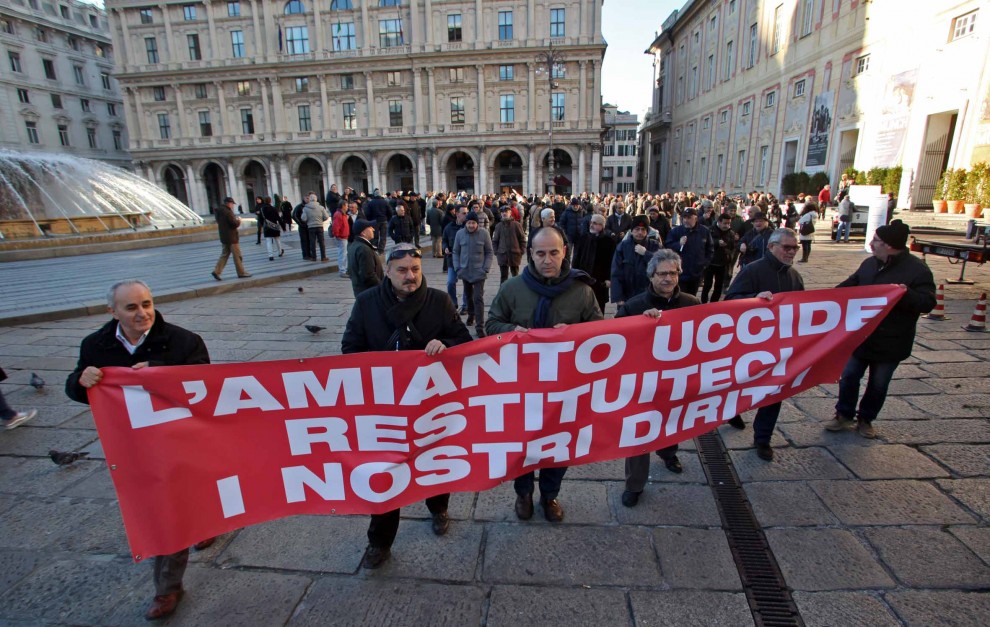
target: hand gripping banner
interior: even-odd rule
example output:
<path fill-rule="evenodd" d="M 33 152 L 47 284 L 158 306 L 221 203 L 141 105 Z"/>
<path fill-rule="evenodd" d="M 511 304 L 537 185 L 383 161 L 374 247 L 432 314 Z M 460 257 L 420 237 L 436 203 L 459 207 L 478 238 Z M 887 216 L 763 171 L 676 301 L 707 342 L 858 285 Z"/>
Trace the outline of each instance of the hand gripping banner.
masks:
<path fill-rule="evenodd" d="M 666 311 L 659 320 L 640 316 L 488 337 L 429 357 L 423 351 L 381 352 L 295 360 L 139 369 L 106 368 L 103 381 L 88 392 L 135 560 L 175 552 L 200 540 L 252 524 L 298 514 L 382 513 L 443 492 L 481 491 L 540 467 L 584 464 L 642 454 L 703 434 L 736 414 L 782 400 L 818 384 L 836 382 L 848 357 L 902 296 L 904 288 L 888 285 L 777 294 L 771 302 L 752 298 Z"/>

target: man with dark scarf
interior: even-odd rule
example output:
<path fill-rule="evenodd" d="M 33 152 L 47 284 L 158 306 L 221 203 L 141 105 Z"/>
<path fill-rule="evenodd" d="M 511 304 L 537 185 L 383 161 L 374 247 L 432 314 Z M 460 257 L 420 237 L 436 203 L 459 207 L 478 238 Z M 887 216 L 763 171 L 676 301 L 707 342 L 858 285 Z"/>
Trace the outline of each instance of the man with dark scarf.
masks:
<path fill-rule="evenodd" d="M 436 356 L 447 348 L 470 341 L 471 337 L 446 292 L 427 287 L 422 273 L 421 250 L 405 242 L 394 247 L 386 259 L 385 280 L 376 287 L 362 292 L 356 300 L 342 338 L 342 353 L 347 354 L 372 351 L 424 350 L 428 356 Z M 390 558 L 390 548 L 396 536 L 400 519 L 400 510 L 396 509 L 385 513 L 372 515 L 367 533 L 369 541 L 362 563 L 363 568 L 376 569 Z M 444 535 L 449 528 L 448 503 L 450 494 L 442 494 L 425 499 L 432 518 L 432 530 L 437 535 Z"/>
<path fill-rule="evenodd" d="M 591 279 L 586 273 L 571 268 L 564 233 L 555 227 L 541 227 L 530 240 L 530 261 L 519 277 L 514 277 L 502 284 L 491 306 L 485 330 L 488 335 L 517 331 L 526 332 L 531 328 L 557 328 L 572 324 L 604 319 L 589 283 Z M 562 522 L 563 510 L 557 499 L 560 487 L 566 468 L 540 468 L 539 483 L 542 505 L 546 519 L 551 522 Z M 528 472 L 515 479 L 514 485 L 516 493 L 515 511 L 518 519 L 527 520 L 533 516 L 534 472 Z"/>
<path fill-rule="evenodd" d="M 605 218 L 599 214 L 590 215 L 587 232 L 583 232 L 577 240 L 573 257 L 573 268 L 586 272 L 596 281 L 592 286 L 599 308 L 603 313 L 609 298 L 609 290 L 611 278 L 611 266 L 616 247 L 615 240 L 604 234 L 605 224 Z"/>

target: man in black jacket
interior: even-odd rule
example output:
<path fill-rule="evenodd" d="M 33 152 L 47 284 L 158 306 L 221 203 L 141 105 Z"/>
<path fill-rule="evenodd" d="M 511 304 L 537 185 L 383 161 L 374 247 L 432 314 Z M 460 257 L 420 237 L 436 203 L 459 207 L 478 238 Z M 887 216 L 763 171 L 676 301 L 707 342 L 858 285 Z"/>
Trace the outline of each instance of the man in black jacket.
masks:
<path fill-rule="evenodd" d="M 354 240 L 349 243 L 347 252 L 348 270 L 354 294 L 356 296 L 380 284 L 383 277 L 383 271 L 381 259 L 376 253 L 372 241 L 375 235 L 375 228 L 373 223 L 367 220 L 357 219 L 353 223 Z"/>
<path fill-rule="evenodd" d="M 793 230 L 786 228 L 778 228 L 768 237 L 767 252 L 763 258 L 746 265 L 731 285 L 724 300 L 728 300 L 757 297 L 771 302 L 775 293 L 804 290 L 803 278 L 792 266 L 799 247 L 797 235 Z M 758 408 L 753 425 L 755 446 L 757 454 L 763 460 L 770 461 L 774 458 L 770 442 L 781 407 L 780 402 Z M 736 416 L 729 421 L 735 428 L 742 428 L 743 424 L 740 416 Z"/>
<path fill-rule="evenodd" d="M 660 318 L 662 311 L 701 304 L 696 296 L 682 293 L 678 287 L 679 277 L 682 271 L 680 255 L 669 249 L 659 249 L 649 260 L 646 271 L 649 281 L 646 291 L 632 297 L 619 307 L 616 318 L 638 315 L 645 315 L 655 319 Z M 626 477 L 625 490 L 621 496 L 623 506 L 632 507 L 636 505 L 648 480 L 650 464 L 649 452 L 625 459 L 625 471 Z M 676 444 L 657 450 L 657 455 L 663 460 L 667 469 L 678 474 L 683 472 L 683 467 L 676 455 L 679 448 Z"/>
<path fill-rule="evenodd" d="M 376 245 L 378 254 L 383 256 L 386 245 L 387 227 L 391 212 L 389 202 L 381 196 L 380 191 L 376 188 L 373 192 L 373 197 L 365 205 L 364 210 L 366 218 L 373 223 L 376 231 L 377 237 Z"/>
<path fill-rule="evenodd" d="M 839 392 L 835 416 L 824 425 L 826 430 L 835 432 L 855 428 L 862 437 L 872 439 L 877 435 L 872 423 L 883 407 L 890 381 L 899 363 L 910 356 L 914 342 L 918 318 L 921 314 L 930 312 L 936 305 L 936 288 L 931 270 L 924 262 L 913 256 L 907 250 L 909 227 L 900 220 L 894 220 L 888 225 L 878 227 L 870 244 L 873 256 L 863 261 L 857 271 L 836 287 L 885 284 L 897 284 L 907 289 L 906 293 L 875 329 L 853 353 L 846 365 L 839 382 Z M 860 383 L 868 367 L 869 373 L 866 389 L 856 412 Z"/>
<path fill-rule="evenodd" d="M 468 342 L 472 339 L 445 292 L 427 287 L 422 272 L 421 251 L 410 244 L 400 244 L 391 249 L 386 262 L 386 280 L 377 287 L 362 293 L 355 302 L 342 339 L 342 353 L 347 354 L 372 351 L 424 350 L 428 356 L 436 356 L 449 347 Z M 361 566 L 371 569 L 377 568 L 389 559 L 391 546 L 396 536 L 400 519 L 400 509 L 372 515 L 367 534 L 369 541 Z M 426 499 L 426 505 L 432 516 L 432 530 L 437 535 L 445 535 L 449 526 L 448 506 L 449 494 L 441 494 Z"/>
<path fill-rule="evenodd" d="M 211 361 L 205 344 L 200 336 L 182 328 L 168 323 L 156 312 L 149 287 L 141 281 L 132 279 L 115 283 L 107 294 L 108 312 L 115 318 L 83 340 L 76 369 L 69 375 L 65 387 L 66 394 L 74 401 L 89 404 L 88 389 L 99 384 L 103 377 L 102 367 L 128 367 L 138 369 L 149 366 L 166 366 L 207 364 Z M 153 574 L 155 596 L 145 616 L 149 621 L 165 618 L 174 612 L 183 595 L 182 580 L 189 556 L 188 548 L 173 554 L 155 557 Z M 209 538 L 195 544 L 198 551 L 209 547 L 215 539 Z"/>

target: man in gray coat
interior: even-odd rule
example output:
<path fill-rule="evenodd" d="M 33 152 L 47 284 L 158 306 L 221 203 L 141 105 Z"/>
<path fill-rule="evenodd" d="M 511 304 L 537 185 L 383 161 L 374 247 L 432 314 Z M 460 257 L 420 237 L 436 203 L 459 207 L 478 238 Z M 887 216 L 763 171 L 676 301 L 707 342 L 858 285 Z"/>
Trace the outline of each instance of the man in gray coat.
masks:
<path fill-rule="evenodd" d="M 322 262 L 330 261 L 326 254 L 326 247 L 324 235 L 324 223 L 331 218 L 325 207 L 318 203 L 317 196 L 314 192 L 310 192 L 307 197 L 308 201 L 302 212 L 302 216 L 306 223 L 309 231 L 310 248 L 312 256 L 310 261 L 316 261 L 316 248 L 318 243 Z"/>
<path fill-rule="evenodd" d="M 467 214 L 465 228 L 457 232 L 453 250 L 453 267 L 458 277 L 462 282 L 468 309 L 467 327 L 476 322 L 476 333 L 479 338 L 484 336 L 484 284 L 493 261 L 494 253 L 491 237 L 487 229 L 481 229 L 477 212 L 472 211 Z"/>

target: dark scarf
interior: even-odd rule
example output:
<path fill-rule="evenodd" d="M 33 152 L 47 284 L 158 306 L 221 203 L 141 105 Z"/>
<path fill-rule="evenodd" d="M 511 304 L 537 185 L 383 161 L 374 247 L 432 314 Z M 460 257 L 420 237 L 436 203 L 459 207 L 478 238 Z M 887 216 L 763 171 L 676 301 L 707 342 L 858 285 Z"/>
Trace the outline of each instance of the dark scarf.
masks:
<path fill-rule="evenodd" d="M 532 328 L 549 328 L 549 316 L 552 300 L 567 291 L 575 280 L 587 282 L 592 278 L 585 272 L 567 267 L 562 267 L 562 272 L 566 272 L 566 276 L 559 282 L 552 285 L 542 282 L 531 270 L 529 265 L 523 269 L 522 275 L 525 285 L 540 297 L 533 315 Z"/>
<path fill-rule="evenodd" d="M 424 306 L 427 296 L 427 288 L 425 276 L 418 289 L 403 300 L 399 300 L 395 293 L 390 280 L 384 280 L 381 285 L 381 293 L 386 309 L 386 320 L 396 329 L 389 338 L 386 345 L 386 350 L 402 350 L 426 345 L 423 338 L 412 322 Z"/>

